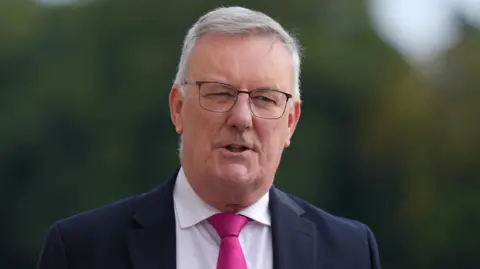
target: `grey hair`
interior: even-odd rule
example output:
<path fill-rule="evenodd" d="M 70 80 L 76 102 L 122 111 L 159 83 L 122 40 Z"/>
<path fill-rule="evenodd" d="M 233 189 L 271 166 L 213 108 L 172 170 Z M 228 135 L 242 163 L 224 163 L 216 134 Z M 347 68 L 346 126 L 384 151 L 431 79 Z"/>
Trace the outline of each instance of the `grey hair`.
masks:
<path fill-rule="evenodd" d="M 189 30 L 185 37 L 177 73 L 175 78 L 174 83 L 178 85 L 182 85 L 185 79 L 190 55 L 197 41 L 203 36 L 209 34 L 241 35 L 246 34 L 270 34 L 279 39 L 285 46 L 292 55 L 293 65 L 293 99 L 297 102 L 301 102 L 300 93 L 300 79 L 301 49 L 298 40 L 290 34 L 276 21 L 262 12 L 256 11 L 241 7 L 235 6 L 233 7 L 221 7 L 213 10 L 203 15 Z"/>

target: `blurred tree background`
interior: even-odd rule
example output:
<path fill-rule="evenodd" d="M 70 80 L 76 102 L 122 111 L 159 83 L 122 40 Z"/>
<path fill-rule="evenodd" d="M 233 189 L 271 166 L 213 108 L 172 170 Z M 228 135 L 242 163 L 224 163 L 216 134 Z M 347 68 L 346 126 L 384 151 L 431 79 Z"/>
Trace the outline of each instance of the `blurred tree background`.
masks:
<path fill-rule="evenodd" d="M 433 72 L 422 72 L 412 67 L 375 32 L 363 2 L 354 0 L 319 1 L 305 0 L 268 1 L 264 0 L 222 1 L 85 0 L 69 5 L 49 6 L 26 0 L 1 0 L 0 8 L 0 268 L 19 269 L 34 268 L 46 230 L 54 221 L 122 198 L 149 190 L 167 179 L 177 166 L 177 137 L 169 118 L 168 96 L 179 58 L 184 34 L 199 16 L 216 6 L 238 4 L 265 12 L 297 34 L 305 50 L 302 78 L 303 112 L 292 146 L 286 152 L 276 182 L 279 187 L 302 197 L 331 213 L 360 220 L 371 227 L 378 240 L 383 268 L 392 269 L 470 269 L 478 268 L 480 213 L 480 118 L 480 31 L 465 23 L 462 42 L 443 55 Z"/>

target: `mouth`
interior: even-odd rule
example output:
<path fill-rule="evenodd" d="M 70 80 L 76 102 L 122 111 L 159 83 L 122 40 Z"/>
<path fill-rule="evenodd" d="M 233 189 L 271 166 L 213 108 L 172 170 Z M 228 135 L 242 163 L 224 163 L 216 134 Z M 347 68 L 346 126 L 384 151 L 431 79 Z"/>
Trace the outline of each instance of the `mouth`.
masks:
<path fill-rule="evenodd" d="M 251 149 L 247 147 L 242 145 L 231 144 L 224 147 L 225 149 L 231 152 L 238 153 L 244 152 L 248 150 L 250 150 Z"/>

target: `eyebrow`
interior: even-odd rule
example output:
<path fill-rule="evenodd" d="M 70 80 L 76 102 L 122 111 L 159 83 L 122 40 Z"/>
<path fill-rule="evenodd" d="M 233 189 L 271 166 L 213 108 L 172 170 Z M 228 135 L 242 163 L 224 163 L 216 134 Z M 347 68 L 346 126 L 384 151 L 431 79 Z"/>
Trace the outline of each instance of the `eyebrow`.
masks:
<path fill-rule="evenodd" d="M 210 82 L 223 84 L 240 90 L 243 88 L 241 87 L 239 87 L 229 82 L 226 82 L 222 80 L 210 79 L 202 79 L 200 80 L 187 80 L 187 82 Z M 244 89 L 249 91 L 254 90 L 272 90 L 285 92 L 278 87 L 273 85 L 261 85 L 263 86 L 258 86 Z"/>
<path fill-rule="evenodd" d="M 280 88 L 279 88 L 275 86 L 263 86 L 259 87 L 256 87 L 252 89 L 261 90 L 274 90 L 281 91 Z"/>
<path fill-rule="evenodd" d="M 281 90 L 277 87 L 273 85 L 260 85 L 262 86 L 258 86 L 247 88 L 247 90 L 275 90 L 279 91 Z M 237 86 L 229 83 L 223 83 L 231 86 L 232 86 L 238 89 L 240 89 L 242 88 Z M 222 83 L 224 82 L 220 82 Z"/>

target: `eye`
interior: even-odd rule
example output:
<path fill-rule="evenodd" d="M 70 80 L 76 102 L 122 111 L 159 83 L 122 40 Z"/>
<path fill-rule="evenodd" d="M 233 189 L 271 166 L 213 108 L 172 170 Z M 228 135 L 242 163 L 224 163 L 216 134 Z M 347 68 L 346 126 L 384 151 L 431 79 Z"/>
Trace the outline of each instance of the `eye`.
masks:
<path fill-rule="evenodd" d="M 276 103 L 275 101 L 266 96 L 258 96 L 254 97 L 255 99 L 263 102 L 272 103 Z"/>
<path fill-rule="evenodd" d="M 276 106 L 282 103 L 282 100 L 284 96 L 279 92 L 274 90 L 266 89 L 259 89 L 254 92 L 253 92 L 251 96 L 252 100 L 259 103 L 259 104 L 266 105 L 274 105 Z"/>
<path fill-rule="evenodd" d="M 206 97 L 215 98 L 235 98 L 236 92 L 236 90 L 231 88 L 226 85 L 219 83 L 204 83 L 200 89 L 202 96 Z"/>
<path fill-rule="evenodd" d="M 231 93 L 233 92 L 227 91 L 224 91 L 220 92 L 216 92 L 210 93 L 207 95 L 214 96 L 220 96 L 229 97 L 233 97 L 235 96 Z"/>

